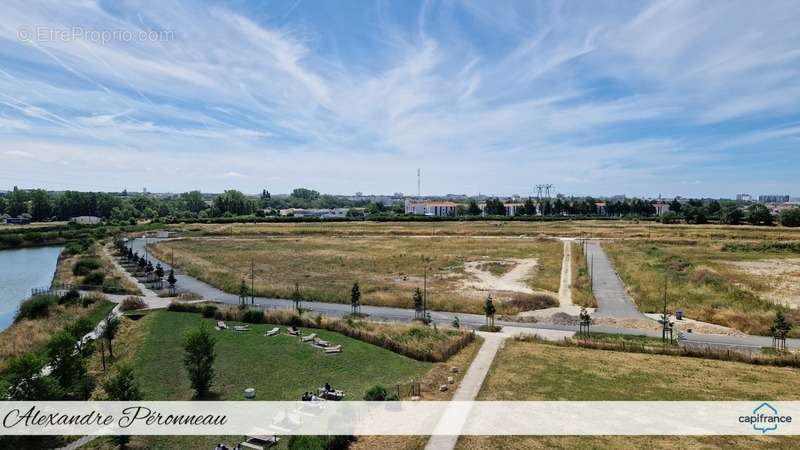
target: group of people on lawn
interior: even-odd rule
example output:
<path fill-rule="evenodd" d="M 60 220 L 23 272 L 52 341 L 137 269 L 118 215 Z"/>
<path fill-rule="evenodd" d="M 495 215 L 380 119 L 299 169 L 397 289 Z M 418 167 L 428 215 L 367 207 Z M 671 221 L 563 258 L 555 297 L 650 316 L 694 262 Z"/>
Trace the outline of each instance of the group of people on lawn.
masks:
<path fill-rule="evenodd" d="M 322 396 L 318 396 L 318 395 L 312 392 L 304 392 L 301 397 L 301 401 L 316 401 L 325 400 L 326 395 L 324 394 L 331 393 L 335 393 L 335 391 L 328 382 L 326 382 L 323 389 Z"/>

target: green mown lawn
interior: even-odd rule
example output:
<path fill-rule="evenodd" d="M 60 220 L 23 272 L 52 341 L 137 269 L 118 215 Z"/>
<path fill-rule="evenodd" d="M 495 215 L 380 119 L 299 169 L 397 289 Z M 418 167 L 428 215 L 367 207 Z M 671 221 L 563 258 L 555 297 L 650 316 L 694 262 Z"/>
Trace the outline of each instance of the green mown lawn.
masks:
<path fill-rule="evenodd" d="M 327 382 L 336 388 L 344 390 L 348 400 L 361 400 L 368 389 L 378 383 L 392 388 L 395 384 L 419 379 L 432 365 L 413 360 L 384 349 L 325 330 L 302 330 L 304 334 L 314 332 L 321 338 L 343 346 L 343 353 L 328 355 L 297 338 L 284 335 L 269 337 L 262 336 L 273 325 L 253 325 L 248 332 L 236 332 L 231 329 L 235 323 L 228 323 L 230 330 L 214 331 L 215 320 L 202 318 L 197 314 L 160 311 L 144 317 L 143 341 L 137 352 L 134 364 L 137 376 L 146 400 L 190 400 L 193 394 L 182 363 L 183 351 L 181 344 L 183 334 L 204 324 L 217 336 L 216 378 L 212 390 L 220 400 L 243 400 L 243 389 L 255 387 L 258 400 L 298 400 L 303 392 L 313 390 Z"/>
<path fill-rule="evenodd" d="M 239 323 L 228 322 L 229 331 L 214 331 L 215 320 L 201 318 L 199 314 L 158 311 L 143 317 L 142 341 L 133 360 L 137 378 L 146 400 L 190 400 L 192 393 L 182 362 L 183 354 L 181 343 L 183 334 L 204 324 L 217 336 L 216 380 L 212 390 L 220 400 L 243 400 L 243 390 L 248 387 L 256 387 L 258 400 L 299 400 L 302 393 L 322 386 L 328 381 L 334 388 L 345 390 L 348 400 L 361 400 L 368 389 L 376 384 L 392 387 L 398 383 L 419 379 L 432 367 L 430 363 L 419 362 L 378 347 L 328 331 L 302 329 L 303 334 L 315 333 L 321 338 L 343 346 L 343 353 L 328 355 L 297 338 L 284 335 L 269 337 L 262 336 L 273 325 L 251 325 L 251 332 L 235 332 L 231 328 Z M 130 449 L 213 449 L 220 441 L 230 447 L 243 440 L 243 436 L 138 436 L 131 439 Z M 85 448 L 96 449 L 109 449 L 116 448 L 109 438 L 103 437 L 92 442 Z M 289 438 L 285 437 L 277 448 L 285 449 Z"/>

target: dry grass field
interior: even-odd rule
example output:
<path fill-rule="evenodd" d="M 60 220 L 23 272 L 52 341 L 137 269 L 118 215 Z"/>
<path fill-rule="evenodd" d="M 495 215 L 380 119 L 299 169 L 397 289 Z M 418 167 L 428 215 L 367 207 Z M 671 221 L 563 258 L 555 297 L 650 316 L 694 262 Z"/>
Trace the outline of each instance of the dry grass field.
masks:
<path fill-rule="evenodd" d="M 688 317 L 734 328 L 747 333 L 767 335 L 778 305 L 797 307 L 797 296 L 800 289 L 800 266 L 795 265 L 797 253 L 767 244 L 755 247 L 729 242 L 714 242 L 710 240 L 692 240 L 688 241 L 619 241 L 604 245 L 626 285 L 643 312 L 659 312 L 663 307 L 663 295 L 664 277 L 667 276 L 668 309 L 673 312 L 682 307 Z M 800 324 L 800 311 L 792 309 L 787 314 L 796 324 Z M 800 330 L 796 327 L 792 334 L 797 336 Z"/>
<path fill-rule="evenodd" d="M 795 369 L 749 365 L 744 363 L 573 348 L 510 340 L 498 354 L 479 395 L 479 400 L 661 400 L 796 400 L 800 398 L 800 377 Z M 592 448 L 603 449 L 626 448 L 743 448 L 795 449 L 800 441 L 794 437 L 645 437 L 462 437 L 457 448 L 464 450 L 488 448 L 529 449 L 550 448 Z"/>
<path fill-rule="evenodd" d="M 584 248 L 582 244 L 578 243 L 572 243 L 572 257 L 571 261 L 572 265 L 572 300 L 574 304 L 587 307 L 597 307 L 596 300 L 592 291 L 587 262 L 584 252 Z"/>
<path fill-rule="evenodd" d="M 85 253 L 79 254 L 73 254 L 63 253 L 59 259 L 54 276 L 53 284 L 59 284 L 80 285 L 84 284 L 84 277 L 73 274 L 73 269 L 75 265 L 79 260 L 87 258 L 95 259 L 99 262 L 100 266 L 98 270 L 105 276 L 104 281 L 107 288 L 114 289 L 107 292 L 136 295 L 141 295 L 141 292 L 136 285 L 116 269 L 109 252 L 113 251 L 110 244 L 94 243 Z"/>
<path fill-rule="evenodd" d="M 309 235 L 300 234 L 296 236 L 197 238 L 168 241 L 152 246 L 153 253 L 163 258 L 172 257 L 173 250 L 176 264 L 191 275 L 204 280 L 228 292 L 238 293 L 242 278 L 249 278 L 251 260 L 255 266 L 255 288 L 257 295 L 291 298 L 295 283 L 299 285 L 304 300 L 349 303 L 351 284 L 358 282 L 362 291 L 362 304 L 413 307 L 413 289 L 423 287 L 423 272 L 427 265 L 428 304 L 430 309 L 480 313 L 483 301 L 490 292 L 501 301 L 510 300 L 517 306 L 500 309 L 499 313 L 514 314 L 528 298 L 541 291 L 557 292 L 560 278 L 562 245 L 559 241 L 547 239 L 456 237 Z M 520 278 L 513 282 L 493 275 L 504 262 L 509 265 L 528 264 L 532 269 L 519 274 Z M 474 269 L 488 277 L 474 277 Z M 504 275 L 513 275 L 513 267 Z"/>
<path fill-rule="evenodd" d="M 350 222 L 322 223 L 269 223 L 203 224 L 187 224 L 181 228 L 192 236 L 311 236 L 315 235 L 336 236 L 531 236 L 650 240 L 689 240 L 694 239 L 718 241 L 800 241 L 800 228 L 712 225 L 694 225 L 662 224 L 648 221 L 612 220 L 558 221 L 485 221 L 413 222 Z"/>
<path fill-rule="evenodd" d="M 57 305 L 51 306 L 49 316 L 36 319 L 24 319 L 14 323 L 0 333 L 0 371 L 4 368 L 9 358 L 22 355 L 29 352 L 37 351 L 54 335 L 63 330 L 66 325 L 75 320 L 87 316 L 93 323 L 97 323 L 108 315 L 115 305 L 99 297 L 97 301 L 85 307 L 78 305 Z"/>
<path fill-rule="evenodd" d="M 667 225 L 651 222 L 604 220 L 545 222 L 512 221 L 287 223 L 283 224 L 193 224 L 181 226 L 184 235 L 206 239 L 166 243 L 156 246 L 155 252 L 166 256 L 166 247 L 174 248 L 178 263 L 197 276 L 229 292 L 237 292 L 242 277 L 248 275 L 250 259 L 255 260 L 257 273 L 256 289 L 260 294 L 289 297 L 295 282 L 300 284 L 305 299 L 347 302 L 353 281 L 361 283 L 364 303 L 410 307 L 413 288 L 422 285 L 422 268 L 429 265 L 429 298 L 431 308 L 478 313 L 486 293 L 484 284 L 465 289 L 465 281 L 479 281 L 470 270 L 477 269 L 497 280 L 509 276 L 518 262 L 537 257 L 532 279 L 523 281 L 533 290 L 558 291 L 561 249 L 557 241 L 536 239 L 560 237 L 601 238 L 613 241 L 605 246 L 642 311 L 655 311 L 660 303 L 663 272 L 671 272 L 670 310 L 683 307 L 690 317 L 754 333 L 765 333 L 779 302 L 800 304 L 800 271 L 796 263 L 800 241 L 800 228 L 709 225 Z M 594 304 L 579 246 L 573 246 L 573 302 L 590 306 Z M 507 303 L 499 313 L 510 315 L 523 309 Z M 511 300 L 516 294 L 495 292 L 503 300 Z M 526 296 L 518 292 L 519 301 L 524 305 Z"/>

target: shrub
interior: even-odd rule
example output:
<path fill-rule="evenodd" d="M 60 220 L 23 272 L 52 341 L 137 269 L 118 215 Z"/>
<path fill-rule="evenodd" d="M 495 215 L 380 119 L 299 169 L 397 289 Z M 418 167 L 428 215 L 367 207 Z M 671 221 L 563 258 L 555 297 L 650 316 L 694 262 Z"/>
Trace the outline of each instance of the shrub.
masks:
<path fill-rule="evenodd" d="M 486 325 L 482 325 L 479 327 L 479 331 L 490 332 L 499 332 L 501 329 L 501 327 L 492 325 L 493 326 Z"/>
<path fill-rule="evenodd" d="M 97 258 L 91 257 L 84 257 L 79 260 L 74 264 L 73 269 L 73 274 L 77 276 L 84 276 L 89 275 L 93 271 L 98 269 L 102 266 L 100 262 Z"/>
<path fill-rule="evenodd" d="M 247 323 L 251 323 L 256 324 L 263 323 L 264 319 L 264 311 L 257 309 L 248 309 L 243 312 L 241 316 L 241 321 Z"/>
<path fill-rule="evenodd" d="M 782 211 L 780 215 L 780 221 L 781 225 L 788 227 L 800 227 L 800 208 L 790 208 Z"/>
<path fill-rule="evenodd" d="M 83 279 L 83 283 L 88 285 L 97 286 L 101 286 L 105 279 L 105 275 L 102 271 L 96 270 L 86 275 Z"/>
<path fill-rule="evenodd" d="M 177 301 L 173 301 L 168 305 L 167 310 L 175 312 L 196 313 L 201 313 L 203 306 L 197 304 L 193 304 Z"/>
<path fill-rule="evenodd" d="M 511 299 L 502 303 L 501 306 L 505 314 L 515 314 L 524 311 L 530 311 L 548 308 L 558 306 L 558 300 L 551 295 L 542 293 L 527 294 L 521 293 L 515 293 Z"/>
<path fill-rule="evenodd" d="M 67 244 L 64 250 L 65 253 L 72 255 L 77 255 L 84 252 L 86 249 L 80 242 L 76 241 L 72 241 Z"/>
<path fill-rule="evenodd" d="M 288 443 L 288 450 L 344 450 L 349 448 L 351 442 L 355 440 L 355 436 L 302 436 L 291 436 Z"/>
<path fill-rule="evenodd" d="M 18 246 L 18 245 L 22 244 L 23 240 L 21 236 L 17 234 L 8 234 L 4 235 L 0 235 L 0 243 L 10 247 Z"/>
<path fill-rule="evenodd" d="M 121 303 L 119 307 L 120 311 L 127 311 L 143 309 L 147 307 L 146 303 L 140 298 L 131 296 L 124 299 Z"/>
<path fill-rule="evenodd" d="M 91 294 L 89 295 L 83 296 L 81 299 L 81 305 L 85 308 L 91 305 L 100 299 L 104 299 L 104 297 L 102 297 L 95 295 Z"/>
<path fill-rule="evenodd" d="M 58 304 L 73 304 L 77 302 L 80 298 L 80 294 L 76 289 L 72 289 L 58 299 Z"/>
<path fill-rule="evenodd" d="M 102 284 L 102 292 L 112 294 L 119 293 L 122 289 L 119 285 L 117 281 L 113 279 L 105 279 Z"/>
<path fill-rule="evenodd" d="M 398 400 L 397 395 L 394 393 L 390 394 L 387 389 L 380 385 L 375 385 L 367 391 L 364 397 L 364 401 L 389 401 Z"/>
<path fill-rule="evenodd" d="M 50 311 L 50 306 L 58 303 L 58 297 L 51 295 L 36 295 L 22 302 L 19 306 L 15 321 L 18 321 L 24 319 L 34 319 L 48 316 Z"/>
<path fill-rule="evenodd" d="M 218 309 L 217 306 L 213 305 L 204 305 L 201 311 L 202 317 L 207 318 L 211 318 L 215 317 L 215 315 Z"/>

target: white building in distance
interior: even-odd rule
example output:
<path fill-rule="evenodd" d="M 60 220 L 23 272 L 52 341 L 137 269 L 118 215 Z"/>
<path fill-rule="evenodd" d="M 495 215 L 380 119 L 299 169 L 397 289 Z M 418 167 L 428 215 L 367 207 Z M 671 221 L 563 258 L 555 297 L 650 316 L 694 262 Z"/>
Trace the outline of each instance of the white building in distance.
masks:
<path fill-rule="evenodd" d="M 669 203 L 663 202 L 658 202 L 653 204 L 654 209 L 655 207 L 656 215 L 660 216 L 665 214 L 670 211 L 670 207 Z"/>
<path fill-rule="evenodd" d="M 95 216 L 78 216 L 72 218 L 71 221 L 75 223 L 82 224 L 96 224 L 100 223 L 101 219 L 99 217 Z"/>
<path fill-rule="evenodd" d="M 416 201 L 406 200 L 405 205 L 405 213 L 408 214 L 432 216 L 440 217 L 447 216 L 452 216 L 456 214 L 457 203 L 446 201 Z"/>

